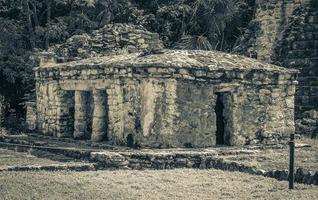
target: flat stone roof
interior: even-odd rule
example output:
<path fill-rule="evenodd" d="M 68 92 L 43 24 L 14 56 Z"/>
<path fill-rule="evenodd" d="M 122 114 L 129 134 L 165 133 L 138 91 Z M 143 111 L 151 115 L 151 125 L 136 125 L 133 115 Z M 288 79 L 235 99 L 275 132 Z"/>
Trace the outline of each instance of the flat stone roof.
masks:
<path fill-rule="evenodd" d="M 185 68 L 201 69 L 210 71 L 223 70 L 241 70 L 239 71 L 251 70 L 275 72 L 288 73 L 298 73 L 298 70 L 290 69 L 285 68 L 263 62 L 250 58 L 238 55 L 215 51 L 189 50 L 171 50 L 165 49 L 161 51 L 152 53 L 148 52 L 136 53 L 96 57 L 75 61 L 65 63 L 53 64 L 39 67 L 34 69 L 36 70 L 40 69 L 41 71 L 46 69 L 53 68 L 57 69 L 76 68 L 113 67 L 123 68 L 128 67 L 162 67 Z"/>

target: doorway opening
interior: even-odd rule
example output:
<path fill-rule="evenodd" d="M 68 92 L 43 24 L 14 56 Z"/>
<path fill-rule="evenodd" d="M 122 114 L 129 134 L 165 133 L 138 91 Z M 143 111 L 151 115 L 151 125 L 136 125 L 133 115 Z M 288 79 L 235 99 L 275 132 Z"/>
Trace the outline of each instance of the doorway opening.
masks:
<path fill-rule="evenodd" d="M 224 145 L 225 143 L 225 129 L 224 114 L 223 116 L 224 111 L 223 94 L 221 93 L 216 93 L 217 97 L 215 108 L 216 118 L 216 144 L 219 145 Z"/>
<path fill-rule="evenodd" d="M 134 148 L 134 138 L 132 134 L 128 134 L 127 139 L 127 146 L 132 148 L 133 146 Z"/>

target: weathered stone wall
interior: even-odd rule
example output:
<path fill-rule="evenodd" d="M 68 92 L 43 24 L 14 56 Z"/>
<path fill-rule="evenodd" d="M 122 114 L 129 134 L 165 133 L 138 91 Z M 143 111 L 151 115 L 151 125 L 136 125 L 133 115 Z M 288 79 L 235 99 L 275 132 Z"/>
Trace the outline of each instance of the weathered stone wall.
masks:
<path fill-rule="evenodd" d="M 267 62 L 271 62 L 271 57 L 273 53 L 273 48 L 276 42 L 279 38 L 285 26 L 288 22 L 289 18 L 292 14 L 293 10 L 299 6 L 301 1 L 289 0 L 257 0 L 255 5 L 256 5 L 255 15 L 254 19 L 250 23 L 248 29 L 244 34 L 239 44 L 235 49 L 235 51 L 245 55 L 253 57 Z"/>
<path fill-rule="evenodd" d="M 180 145 L 191 146 L 195 147 L 198 146 L 210 146 L 216 144 L 216 115 L 214 109 L 216 101 L 215 88 L 211 85 L 204 82 L 188 81 L 179 81 L 177 87 L 177 97 L 176 102 L 177 110 L 176 110 L 179 114 L 176 121 L 176 126 L 178 126 L 178 129 L 176 133 L 177 141 L 179 141 Z"/>
<path fill-rule="evenodd" d="M 298 1 L 290 0 L 281 1 L 277 0 L 271 1 L 264 1 L 260 0 L 256 2 L 257 8 L 255 14 L 255 18 L 250 24 L 249 28 L 241 39 L 236 51 L 242 54 L 256 58 L 267 62 L 272 63 L 289 68 L 299 69 L 300 73 L 298 77 L 299 84 L 296 89 L 295 106 L 295 115 L 296 119 L 301 119 L 305 116 L 304 112 L 311 110 L 318 110 L 318 75 L 317 70 L 318 62 L 317 58 L 318 44 L 318 2 L 315 0 L 302 0 Z"/>
<path fill-rule="evenodd" d="M 35 102 L 26 102 L 26 128 L 29 130 L 35 130 L 36 128 L 37 113 L 36 104 Z"/>
<path fill-rule="evenodd" d="M 39 81 L 36 85 L 37 89 L 37 129 L 41 130 L 45 135 L 52 135 L 60 137 L 67 137 L 73 135 L 73 126 L 74 118 L 73 120 L 74 108 L 74 91 L 68 91 L 60 90 L 60 88 L 56 82 L 44 83 L 39 83 Z"/>
<path fill-rule="evenodd" d="M 151 67 L 141 64 L 137 66 L 126 64 L 117 64 L 106 66 L 100 63 L 89 63 L 87 64 L 67 64 L 60 66 L 36 69 L 37 90 L 38 129 L 46 134 L 55 135 L 59 137 L 77 137 L 78 133 L 86 129 L 78 126 L 79 122 L 73 121 L 83 119 L 83 110 L 76 107 L 84 103 L 82 97 L 77 97 L 80 92 L 89 92 L 93 97 L 92 131 L 91 140 L 96 141 L 107 139 L 116 144 L 127 144 L 131 133 L 134 145 L 158 147 L 171 147 L 186 146 L 199 147 L 212 146 L 216 144 L 215 133 L 216 129 L 215 120 L 215 113 L 216 93 L 227 94 L 222 96 L 225 107 L 223 114 L 226 120 L 226 127 L 225 134 L 229 134 L 227 144 L 232 145 L 261 142 L 276 135 L 283 137 L 293 131 L 293 103 L 295 72 L 281 71 L 277 70 L 267 71 L 263 69 L 243 70 L 227 68 L 208 68 L 154 65 Z"/>
<path fill-rule="evenodd" d="M 236 96 L 237 106 L 235 117 L 236 115 L 238 119 L 237 124 L 239 124 L 236 129 L 238 133 L 233 139 L 239 140 L 234 143 L 242 143 L 242 141 L 246 141 L 248 143 L 271 142 L 271 140 L 279 139 L 290 136 L 288 135 L 294 132 L 294 119 L 293 112 L 294 106 L 293 102 L 295 86 L 293 85 L 288 86 L 284 85 L 268 85 L 256 87 L 252 85 L 245 87 L 240 89 L 243 90 Z"/>
<path fill-rule="evenodd" d="M 296 107 L 295 113 L 297 118 L 302 118 L 305 111 L 314 110 L 318 111 L 318 58 L 317 60 L 318 52 L 318 3 L 315 4 L 305 5 L 294 11 L 293 17 L 285 28 L 282 34 L 282 38 L 275 48 L 275 53 L 273 57 L 275 61 L 283 66 L 290 68 L 295 68 L 300 70 L 300 73 L 298 77 L 299 87 L 297 88 L 295 101 Z"/>

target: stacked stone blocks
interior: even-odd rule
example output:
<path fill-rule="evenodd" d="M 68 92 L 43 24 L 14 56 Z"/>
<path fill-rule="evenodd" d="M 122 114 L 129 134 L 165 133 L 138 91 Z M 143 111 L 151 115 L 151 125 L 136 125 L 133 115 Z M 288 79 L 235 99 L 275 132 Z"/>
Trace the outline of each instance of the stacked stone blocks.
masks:
<path fill-rule="evenodd" d="M 285 137 L 294 131 L 293 116 L 293 96 L 295 88 L 296 71 L 290 71 L 280 68 L 253 67 L 249 68 L 235 67 L 227 63 L 227 68 L 220 66 L 202 67 L 193 65 L 186 61 L 186 57 L 212 59 L 211 55 L 218 56 L 233 57 L 226 54 L 215 54 L 197 51 L 176 51 L 166 50 L 160 53 L 150 55 L 134 54 L 122 55 L 84 60 L 79 62 L 58 64 L 54 66 L 36 68 L 37 83 L 39 86 L 38 99 L 40 111 L 44 117 L 42 127 L 39 119 L 39 127 L 43 128 L 43 133 L 65 137 L 81 138 L 85 131 L 85 124 L 90 115 L 85 113 L 92 112 L 92 129 L 89 138 L 93 141 L 109 140 L 115 144 L 126 144 L 128 135 L 133 135 L 134 143 L 140 145 L 157 147 L 164 146 L 172 147 L 183 146 L 203 147 L 216 145 L 215 125 L 216 115 L 214 110 L 217 93 L 228 94 L 223 96 L 223 102 L 226 108 L 223 115 L 226 119 L 226 133 L 229 145 L 257 143 L 272 139 L 274 137 Z M 172 62 L 164 62 L 166 58 L 169 61 L 171 56 L 177 59 L 185 57 L 184 62 L 189 64 L 179 65 Z M 53 112 L 56 104 L 60 105 L 56 116 L 44 114 Z M 51 110 L 41 110 L 42 104 L 51 106 Z M 87 94 L 91 94 L 93 103 L 87 103 Z M 225 59 L 221 63 L 226 63 Z"/>

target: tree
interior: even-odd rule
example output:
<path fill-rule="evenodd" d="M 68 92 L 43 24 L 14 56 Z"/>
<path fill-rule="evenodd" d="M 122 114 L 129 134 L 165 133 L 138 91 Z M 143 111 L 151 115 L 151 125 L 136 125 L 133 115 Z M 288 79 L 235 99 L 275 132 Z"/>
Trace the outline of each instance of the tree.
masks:
<path fill-rule="evenodd" d="M 47 15 L 46 23 L 47 25 L 50 24 L 51 18 L 51 0 L 46 0 L 46 17 Z M 45 38 L 45 49 L 47 50 L 49 47 L 49 38 L 50 38 L 48 33 L 46 33 Z"/>
<path fill-rule="evenodd" d="M 216 49 L 224 51 L 231 51 L 237 37 L 241 35 L 242 31 L 247 25 L 253 13 L 253 0 L 135 0 L 0 0 L 0 92 L 12 108 L 23 111 L 20 105 L 24 100 L 24 96 L 34 90 L 34 81 L 32 68 L 38 65 L 33 57 L 34 51 L 44 50 L 57 43 L 62 43 L 68 38 L 76 34 L 87 33 L 113 22 L 138 24 L 153 32 L 157 32 L 168 48 L 184 42 L 184 47 L 194 49 Z"/>
<path fill-rule="evenodd" d="M 23 12 L 25 16 L 26 20 L 26 25 L 28 29 L 29 33 L 29 37 L 31 50 L 33 50 L 35 47 L 35 39 L 34 32 L 31 19 L 31 12 L 29 6 L 29 0 L 23 0 Z"/>

